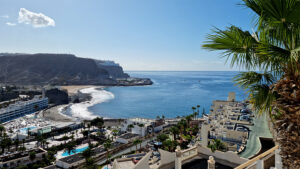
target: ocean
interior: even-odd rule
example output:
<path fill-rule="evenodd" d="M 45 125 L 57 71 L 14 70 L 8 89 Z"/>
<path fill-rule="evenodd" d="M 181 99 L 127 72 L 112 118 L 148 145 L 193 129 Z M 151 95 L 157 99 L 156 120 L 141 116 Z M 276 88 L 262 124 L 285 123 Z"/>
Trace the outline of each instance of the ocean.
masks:
<path fill-rule="evenodd" d="M 179 116 L 183 116 L 192 113 L 192 107 L 200 104 L 200 112 L 202 112 L 204 107 L 206 113 L 208 113 L 213 100 L 226 100 L 229 92 L 236 92 L 236 99 L 241 101 L 247 98 L 246 93 L 237 86 L 235 86 L 232 79 L 239 72 L 221 71 L 184 71 L 179 72 L 171 71 L 132 71 L 127 73 L 132 77 L 141 77 L 150 78 L 155 83 L 150 86 L 113 87 L 107 87 L 103 89 L 89 88 L 81 90 L 82 92 L 91 94 L 92 100 L 84 103 L 74 104 L 71 107 L 71 113 L 74 117 L 85 118 L 92 118 L 99 116 L 106 118 L 128 118 L 132 117 L 151 118 L 155 118 L 163 115 L 167 118 L 173 118 Z"/>

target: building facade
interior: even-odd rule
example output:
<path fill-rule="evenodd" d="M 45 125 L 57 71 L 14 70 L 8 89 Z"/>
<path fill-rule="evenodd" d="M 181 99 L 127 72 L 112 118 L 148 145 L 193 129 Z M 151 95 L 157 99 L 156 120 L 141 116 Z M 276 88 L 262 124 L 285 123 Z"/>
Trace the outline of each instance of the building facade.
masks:
<path fill-rule="evenodd" d="M 36 112 L 36 111 L 44 109 L 48 107 L 48 98 L 46 97 L 35 97 L 31 100 L 25 101 L 20 101 L 10 105 L 8 107 L 1 109 L 0 110 L 0 122 L 4 122 L 15 119 L 15 118 L 22 117 L 22 116 Z"/>

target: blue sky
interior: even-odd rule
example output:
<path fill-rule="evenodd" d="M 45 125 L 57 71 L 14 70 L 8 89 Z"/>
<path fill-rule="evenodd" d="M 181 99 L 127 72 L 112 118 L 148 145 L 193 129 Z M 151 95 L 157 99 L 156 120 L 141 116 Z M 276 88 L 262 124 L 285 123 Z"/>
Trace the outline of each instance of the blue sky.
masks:
<path fill-rule="evenodd" d="M 79 57 L 84 57 L 108 60 L 113 60 L 121 64 L 125 70 L 238 70 L 229 68 L 225 63 L 225 59 L 220 59 L 220 53 L 207 51 L 201 48 L 207 34 L 210 33 L 212 26 L 223 28 L 232 24 L 237 25 L 245 29 L 252 29 L 252 25 L 253 13 L 244 7 L 237 5 L 242 0 L 119 0 L 0 0 L 0 52 L 37 53 L 72 53 Z M 31 16 L 43 18 L 37 21 L 41 23 L 34 23 Z M 20 20 L 19 11 L 24 11 Z"/>

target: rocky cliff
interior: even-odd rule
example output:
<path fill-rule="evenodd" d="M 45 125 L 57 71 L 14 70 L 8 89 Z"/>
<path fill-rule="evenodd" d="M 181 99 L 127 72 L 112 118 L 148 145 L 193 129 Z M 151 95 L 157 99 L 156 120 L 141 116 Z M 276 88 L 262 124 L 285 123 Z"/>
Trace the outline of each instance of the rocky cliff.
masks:
<path fill-rule="evenodd" d="M 0 83 L 24 85 L 94 85 L 119 85 L 119 81 L 118 78 L 126 79 L 129 78 L 128 74 L 124 73 L 122 67 L 117 64 L 113 62 L 94 60 L 95 59 L 80 58 L 73 55 L 67 54 L 0 54 Z"/>

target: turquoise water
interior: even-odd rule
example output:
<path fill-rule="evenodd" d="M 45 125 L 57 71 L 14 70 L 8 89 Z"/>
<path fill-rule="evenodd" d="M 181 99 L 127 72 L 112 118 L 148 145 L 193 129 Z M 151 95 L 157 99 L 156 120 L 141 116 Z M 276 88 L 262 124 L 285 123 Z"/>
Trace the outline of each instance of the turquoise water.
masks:
<path fill-rule="evenodd" d="M 200 111 L 204 107 L 207 113 L 208 113 L 213 100 L 226 100 L 229 92 L 236 92 L 237 100 L 244 100 L 246 97 L 245 92 L 234 85 L 232 78 L 239 73 L 237 72 L 205 71 L 185 72 L 168 72 L 148 71 L 144 72 L 138 71 L 140 72 L 126 72 L 133 77 L 143 77 L 150 78 L 155 83 L 150 86 L 117 87 L 110 87 L 105 89 L 114 95 L 114 98 L 102 103 L 89 107 L 89 111 L 96 115 L 113 118 L 125 118 L 134 117 L 153 118 L 164 115 L 167 118 L 172 118 L 185 115 L 192 113 L 192 106 L 201 105 Z"/>
<path fill-rule="evenodd" d="M 34 126 L 31 126 L 29 127 L 21 128 L 20 131 L 21 133 L 26 134 L 27 134 L 27 130 L 29 129 L 29 131 L 38 127 Z"/>
<path fill-rule="evenodd" d="M 72 150 L 70 154 L 69 155 L 68 151 L 65 151 L 62 155 L 63 157 L 75 154 L 85 151 L 87 148 L 88 150 L 88 146 L 82 148 L 76 149 L 73 151 Z"/>

